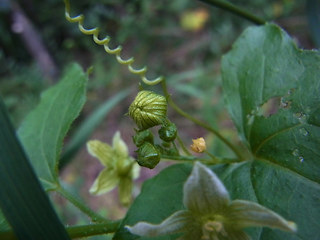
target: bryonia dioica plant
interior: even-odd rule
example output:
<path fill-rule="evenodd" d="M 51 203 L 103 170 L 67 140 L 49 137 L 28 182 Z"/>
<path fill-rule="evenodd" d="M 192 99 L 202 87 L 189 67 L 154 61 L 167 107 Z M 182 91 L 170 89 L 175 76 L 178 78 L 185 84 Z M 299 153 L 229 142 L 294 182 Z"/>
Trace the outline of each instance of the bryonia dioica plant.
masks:
<path fill-rule="evenodd" d="M 275 24 L 265 22 L 242 9 L 224 1 L 202 0 L 207 3 L 232 12 L 259 25 L 246 29 L 221 60 L 224 101 L 243 145 L 235 144 L 222 135 L 219 131 L 180 108 L 172 98 L 163 76 L 151 80 L 146 77 L 147 68 L 134 69 L 134 58 L 123 59 L 121 55 L 122 46 L 111 49 L 109 45 L 110 37 L 100 38 L 98 28 L 86 29 L 83 15 L 72 17 L 69 0 L 65 0 L 65 16 L 69 22 L 76 23 L 83 34 L 92 35 L 95 43 L 102 46 L 107 53 L 115 56 L 120 64 L 127 65 L 130 72 L 140 76 L 143 83 L 124 116 L 132 118 L 132 128 L 135 134 L 131 137 L 137 151 L 131 156 L 120 134 L 121 129 L 114 135 L 112 146 L 99 140 L 88 140 L 87 145 L 88 152 L 99 160 L 104 167 L 90 189 L 90 194 L 102 195 L 117 187 L 120 202 L 129 208 L 124 219 L 112 221 L 93 211 L 77 197 L 73 195 L 59 178 L 59 168 L 65 155 L 60 155 L 64 139 L 73 121 L 79 114 L 85 102 L 87 76 L 77 64 L 70 65 L 60 82 L 45 92 L 38 107 L 31 112 L 18 130 L 18 137 L 26 154 L 26 158 L 17 141 L 10 131 L 10 125 L 1 104 L 1 153 L 0 183 L 5 186 L 0 192 L 0 205 L 3 213 L 0 217 L 0 239 L 65 239 L 86 237 L 111 233 L 114 240 L 153 239 L 227 240 L 315 240 L 319 239 L 320 199 L 320 57 L 319 52 L 299 49 L 285 31 Z M 67 199 L 89 217 L 93 224 L 80 226 L 64 227 L 50 208 L 49 201 L 41 191 L 41 187 L 47 192 L 55 191 Z M 167 114 L 169 108 L 212 134 L 229 148 L 234 157 L 219 156 L 212 152 L 205 140 L 206 136 L 199 136 L 195 139 L 181 139 L 179 123 L 170 121 Z M 140 194 L 133 200 L 132 193 L 134 182 L 142 168 L 153 169 L 163 160 L 170 160 L 174 163 L 144 183 Z M 16 162 L 21 158 L 26 167 L 29 159 L 37 178 L 21 182 L 18 177 L 33 175 L 31 168 L 17 174 L 11 171 L 21 171 Z M 261 109 L 273 99 L 278 100 L 277 112 L 270 116 L 264 116 Z M 39 189 L 37 200 L 42 201 L 39 207 L 32 207 L 38 203 L 32 198 L 21 198 L 28 187 L 33 190 Z M 122 93 L 107 103 L 108 109 L 129 94 Z M 90 134 L 82 133 L 82 140 L 76 139 L 76 143 L 81 143 Z M 161 93 L 152 88 L 159 84 L 162 89 Z M 73 151 L 75 143 L 71 142 L 68 150 Z M 6 136 L 10 136 L 13 144 L 9 144 Z M 12 184 L 13 188 L 7 188 L 4 183 Z M 23 153 L 16 158 L 14 151 Z M 54 232 L 49 226 L 57 226 Z M 29 183 L 35 183 L 34 187 L 30 188 Z M 32 214 L 31 221 L 28 215 Z"/>

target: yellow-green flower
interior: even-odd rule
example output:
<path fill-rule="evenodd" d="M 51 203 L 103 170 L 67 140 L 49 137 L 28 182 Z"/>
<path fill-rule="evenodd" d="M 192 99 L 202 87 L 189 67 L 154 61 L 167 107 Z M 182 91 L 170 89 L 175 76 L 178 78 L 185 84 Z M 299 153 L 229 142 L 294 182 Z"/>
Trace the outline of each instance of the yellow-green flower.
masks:
<path fill-rule="evenodd" d="M 133 184 L 133 180 L 139 176 L 140 167 L 136 163 L 134 159 L 128 155 L 128 150 L 127 146 L 123 140 L 122 140 L 119 132 L 116 132 L 113 138 L 113 142 L 112 147 L 109 145 L 98 140 L 93 140 L 88 142 L 87 145 L 88 152 L 93 156 L 97 158 L 105 168 L 102 170 L 90 189 L 90 193 L 96 195 L 100 195 L 106 193 L 110 191 L 119 185 L 119 196 L 120 200 L 123 205 L 127 205 L 131 202 L 131 197 Z"/>

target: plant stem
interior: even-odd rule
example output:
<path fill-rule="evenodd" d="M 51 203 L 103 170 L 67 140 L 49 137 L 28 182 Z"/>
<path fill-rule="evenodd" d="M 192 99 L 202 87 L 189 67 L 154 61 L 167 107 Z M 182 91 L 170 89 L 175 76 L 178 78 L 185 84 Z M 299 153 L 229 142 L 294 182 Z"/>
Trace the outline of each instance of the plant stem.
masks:
<path fill-rule="evenodd" d="M 118 221 L 111 222 L 107 224 L 105 223 L 94 224 L 79 226 L 74 226 L 66 227 L 66 229 L 70 238 L 80 238 L 106 234 L 115 232 L 118 228 L 121 221 L 122 220 L 118 220 Z M 14 234 L 12 231 L 8 231 L 4 232 L 0 232 L 0 239 L 12 240 L 16 240 L 18 239 Z"/>
<path fill-rule="evenodd" d="M 188 119 L 198 125 L 206 129 L 210 132 L 214 134 L 230 148 L 235 154 L 238 158 L 239 160 L 243 160 L 242 154 L 240 152 L 236 147 L 225 138 L 216 130 L 210 126 L 200 120 L 195 118 L 182 110 L 182 109 L 177 106 L 171 98 L 170 94 L 168 92 L 166 85 L 166 80 L 164 80 L 160 83 L 162 84 L 162 88 L 168 103 L 174 110 L 182 116 Z"/>
<path fill-rule="evenodd" d="M 177 135 L 177 139 L 179 143 L 179 144 L 183 151 L 186 155 L 191 156 L 192 155 L 185 146 L 182 140 L 178 134 Z"/>
<path fill-rule="evenodd" d="M 252 14 L 246 10 L 236 6 L 226 1 L 222 0 L 198 0 L 206 3 L 222 9 L 230 12 L 234 14 L 250 21 L 256 24 L 261 25 L 266 23 L 266 21 Z"/>
<path fill-rule="evenodd" d="M 61 195 L 68 200 L 81 211 L 87 215 L 93 222 L 95 222 L 107 224 L 111 224 L 113 222 L 107 219 L 106 219 L 98 214 L 92 210 L 85 204 L 79 199 L 75 196 L 73 195 L 62 187 L 60 186 L 56 191 Z"/>
<path fill-rule="evenodd" d="M 212 161 L 215 162 L 219 163 L 221 160 L 218 159 L 220 158 L 218 158 L 206 150 L 204 152 L 210 156 Z"/>
<path fill-rule="evenodd" d="M 165 155 L 161 155 L 162 160 L 163 159 L 172 160 L 184 161 L 189 162 L 200 160 L 199 161 L 205 160 L 204 159 L 200 159 L 194 156 L 173 156 Z M 207 158 L 205 161 L 209 161 Z"/>
<path fill-rule="evenodd" d="M 241 160 L 237 159 L 223 158 L 219 158 L 215 157 L 211 159 L 206 159 L 200 158 L 193 156 L 177 156 L 161 155 L 161 158 L 164 160 L 178 161 L 185 162 L 190 162 L 192 163 L 196 161 L 199 161 L 203 163 L 208 165 L 223 164 L 228 164 L 237 162 L 241 162 Z"/>
<path fill-rule="evenodd" d="M 116 221 L 106 224 L 106 223 L 93 224 L 80 226 L 76 226 L 68 227 L 67 230 L 68 233 L 71 238 L 79 238 L 92 236 L 106 234 L 115 232 L 118 228 L 120 224 L 121 220 Z"/>

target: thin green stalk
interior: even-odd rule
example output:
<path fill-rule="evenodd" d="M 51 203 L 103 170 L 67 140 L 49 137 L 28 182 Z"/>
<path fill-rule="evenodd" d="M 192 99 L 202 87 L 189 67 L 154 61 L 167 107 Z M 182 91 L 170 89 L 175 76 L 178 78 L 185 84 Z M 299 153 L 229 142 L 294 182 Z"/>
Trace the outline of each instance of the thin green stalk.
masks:
<path fill-rule="evenodd" d="M 182 140 L 178 134 L 177 135 L 177 139 L 179 143 L 179 144 L 183 151 L 186 155 L 191 156 L 192 155 L 185 146 Z"/>
<path fill-rule="evenodd" d="M 221 160 L 206 150 L 204 152 L 210 156 L 212 161 L 218 163 L 221 161 Z"/>
<path fill-rule="evenodd" d="M 111 222 L 107 224 L 105 223 L 94 224 L 78 226 L 72 226 L 66 227 L 66 229 L 70 238 L 80 238 L 93 236 L 106 234 L 115 232 L 118 228 L 120 224 L 121 220 Z M 8 231 L 4 232 L 0 232 L 0 239 L 12 240 L 16 240 L 18 239 L 14 234 L 12 231 Z"/>
<path fill-rule="evenodd" d="M 197 161 L 201 161 L 206 160 L 204 161 L 209 161 L 209 159 L 201 159 L 194 156 L 173 156 L 165 155 L 161 155 L 162 160 L 163 159 L 170 160 L 184 161 L 188 162 Z"/>
<path fill-rule="evenodd" d="M 172 144 L 176 152 L 179 152 L 177 147 L 174 141 L 173 140 Z"/>
<path fill-rule="evenodd" d="M 167 101 L 172 108 L 178 113 L 182 116 L 188 119 L 198 125 L 204 128 L 215 135 L 229 147 L 235 154 L 238 158 L 239 160 L 243 160 L 243 157 L 239 150 L 230 142 L 225 138 L 216 130 L 210 126 L 200 120 L 195 118 L 182 110 L 182 109 L 177 106 L 171 98 L 170 94 L 168 92 L 166 85 L 166 80 L 163 80 L 161 83 L 163 91 L 167 100 Z"/>
<path fill-rule="evenodd" d="M 87 215 L 89 217 L 90 217 L 93 222 L 108 224 L 110 224 L 113 222 L 107 219 L 106 219 L 98 214 L 92 210 L 79 199 L 75 196 L 73 195 L 62 187 L 60 186 L 56 191 L 61 195 L 68 200 L 81 211 Z"/>
<path fill-rule="evenodd" d="M 208 165 L 223 164 L 228 164 L 238 162 L 242 162 L 238 159 L 224 158 L 220 158 L 214 157 L 210 159 L 206 159 L 200 158 L 193 156 L 177 156 L 161 155 L 161 159 L 166 160 L 172 161 L 189 162 L 193 163 L 191 162 L 199 161 L 203 163 Z"/>
<path fill-rule="evenodd" d="M 90 224 L 91 225 L 76 226 L 68 227 L 67 230 L 68 233 L 71 238 L 79 238 L 88 237 L 92 236 L 105 234 L 112 233 L 116 232 L 119 227 L 121 220 L 120 220 L 108 223 Z"/>
<path fill-rule="evenodd" d="M 198 0 L 206 3 L 222 9 L 230 12 L 234 14 L 250 21 L 258 25 L 262 25 L 266 23 L 267 22 L 263 19 L 252 14 L 246 10 L 241 8 L 234 5 L 229 2 L 221 0 Z"/>

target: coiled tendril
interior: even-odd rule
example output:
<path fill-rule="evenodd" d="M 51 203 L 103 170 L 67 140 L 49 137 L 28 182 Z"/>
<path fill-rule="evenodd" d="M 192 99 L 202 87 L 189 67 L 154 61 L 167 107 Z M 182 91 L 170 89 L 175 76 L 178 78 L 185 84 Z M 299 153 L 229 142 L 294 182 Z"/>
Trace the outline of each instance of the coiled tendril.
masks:
<path fill-rule="evenodd" d="M 108 35 L 104 39 L 99 39 L 99 28 L 95 28 L 87 29 L 83 26 L 84 21 L 84 17 L 85 18 L 83 14 L 73 17 L 70 16 L 70 4 L 69 0 L 64 0 L 65 6 L 65 16 L 68 21 L 72 23 L 78 23 L 78 26 L 81 32 L 87 35 L 93 35 L 93 39 L 95 43 L 99 45 L 103 45 L 106 52 L 110 54 L 115 55 L 117 60 L 120 64 L 127 65 L 128 65 L 128 68 L 131 73 L 139 75 L 144 83 L 148 85 L 155 85 L 159 83 L 163 80 L 163 77 L 161 76 L 153 80 L 148 80 L 146 76 L 147 68 L 146 66 L 140 69 L 135 69 L 132 65 L 134 61 L 134 58 L 132 57 L 126 60 L 121 57 L 122 46 L 119 45 L 119 46 L 113 49 L 111 49 L 108 45 L 111 39 Z"/>

